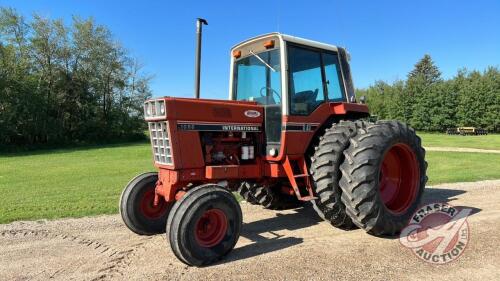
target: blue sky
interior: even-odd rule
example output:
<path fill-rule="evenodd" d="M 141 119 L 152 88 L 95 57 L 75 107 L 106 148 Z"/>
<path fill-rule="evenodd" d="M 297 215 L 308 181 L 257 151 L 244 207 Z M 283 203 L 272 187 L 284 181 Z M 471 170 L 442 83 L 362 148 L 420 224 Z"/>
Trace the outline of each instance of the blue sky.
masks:
<path fill-rule="evenodd" d="M 261 34 L 276 31 L 336 45 L 347 47 L 352 57 L 352 69 L 354 82 L 357 87 L 365 87 L 377 80 L 392 81 L 399 78 L 404 79 L 417 60 L 427 53 L 431 55 L 441 70 L 445 78 L 452 77 L 458 68 L 483 70 L 489 65 L 500 66 L 500 1 L 427 0 L 401 1 L 315 1 L 272 0 L 262 1 L 188 1 L 72 0 L 61 1 L 33 0 L 0 0 L 0 6 L 13 7 L 26 16 L 36 13 L 51 18 L 63 18 L 69 24 L 72 15 L 91 16 L 99 23 L 108 26 L 116 37 L 130 52 L 144 63 L 146 72 L 155 75 L 152 86 L 155 95 L 192 96 L 195 35 L 195 17 L 205 17 L 209 23 L 204 32 L 201 96 L 208 98 L 226 98 L 228 90 L 229 54 L 230 47 L 247 38 Z"/>

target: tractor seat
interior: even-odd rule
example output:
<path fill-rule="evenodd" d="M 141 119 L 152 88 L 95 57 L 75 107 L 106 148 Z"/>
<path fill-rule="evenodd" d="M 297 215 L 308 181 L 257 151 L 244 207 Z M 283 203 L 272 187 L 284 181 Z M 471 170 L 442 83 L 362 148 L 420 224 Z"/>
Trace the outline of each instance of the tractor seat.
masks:
<path fill-rule="evenodd" d="M 296 93 L 293 96 L 293 102 L 296 103 L 302 103 L 313 104 L 317 101 L 316 100 L 318 93 L 318 89 L 314 90 L 316 91 L 309 90 Z"/>
<path fill-rule="evenodd" d="M 272 105 L 277 104 L 274 98 L 275 97 L 269 96 L 267 96 L 263 97 L 257 97 L 252 100 L 260 104 L 265 105 Z"/>
<path fill-rule="evenodd" d="M 318 89 L 314 90 L 315 91 L 309 90 L 296 93 L 292 96 L 292 104 L 295 109 L 295 111 L 300 112 L 307 113 L 312 111 L 312 109 L 316 108 L 317 104 L 322 101 L 316 101 L 318 94 L 319 90 Z"/>

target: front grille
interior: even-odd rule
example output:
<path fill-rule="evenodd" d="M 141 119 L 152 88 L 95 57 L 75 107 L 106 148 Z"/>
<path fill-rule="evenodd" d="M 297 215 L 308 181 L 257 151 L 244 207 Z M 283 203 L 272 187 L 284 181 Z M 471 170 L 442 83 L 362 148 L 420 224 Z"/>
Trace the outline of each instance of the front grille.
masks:
<path fill-rule="evenodd" d="M 168 133 L 168 123 L 164 121 L 157 122 L 148 122 L 151 141 L 155 163 L 170 165 L 173 165 L 171 149 L 170 140 Z"/>

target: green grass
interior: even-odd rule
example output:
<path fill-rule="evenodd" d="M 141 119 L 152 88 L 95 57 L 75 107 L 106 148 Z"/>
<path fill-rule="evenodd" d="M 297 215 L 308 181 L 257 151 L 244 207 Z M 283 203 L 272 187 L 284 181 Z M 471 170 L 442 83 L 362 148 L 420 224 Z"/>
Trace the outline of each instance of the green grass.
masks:
<path fill-rule="evenodd" d="M 428 167 L 427 174 L 429 179 L 428 184 L 431 185 L 442 183 L 462 182 L 466 182 L 490 179 L 500 179 L 500 154 L 474 153 L 446 152 L 429 152 L 426 153 L 426 159 L 428 163 Z"/>
<path fill-rule="evenodd" d="M 45 218 L 50 219 L 64 217 L 78 217 L 92 215 L 117 213 L 118 199 L 125 184 L 133 177 L 141 172 L 153 170 L 150 148 L 149 143 L 131 144 L 56 150 L 40 151 L 32 153 L 20 153 L 0 156 L 0 223 L 5 223 L 17 220 L 40 219 Z M 474 181 L 488 179 L 500 179 L 500 154 L 436 152 L 427 152 L 429 184 L 435 184 L 447 182 Z"/>
<path fill-rule="evenodd" d="M 127 145 L 96 147 L 47 151 L 39 151 L 33 154 L 25 153 L 16 155 L 0 156 L 0 223 L 24 219 L 30 219 L 68 217 L 77 217 L 101 214 L 117 213 L 118 198 L 124 185 L 133 177 L 141 172 L 153 170 L 151 152 L 149 143 Z"/>
<path fill-rule="evenodd" d="M 424 146 L 431 147 L 457 147 L 472 148 L 487 149 L 500 150 L 500 134 L 494 134 L 475 136 L 471 136 L 449 135 L 444 134 L 432 133 L 418 132 L 418 134 L 422 139 Z"/>

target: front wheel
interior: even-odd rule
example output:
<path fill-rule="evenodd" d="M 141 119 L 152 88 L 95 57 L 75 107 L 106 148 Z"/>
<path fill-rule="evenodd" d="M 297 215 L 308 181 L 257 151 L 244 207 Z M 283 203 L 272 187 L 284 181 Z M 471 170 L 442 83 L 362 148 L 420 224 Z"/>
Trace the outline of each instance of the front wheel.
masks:
<path fill-rule="evenodd" d="M 421 145 L 420 139 L 411 128 L 397 121 L 381 121 L 359 130 L 358 134 L 350 140 L 351 144 L 344 152 L 345 159 L 340 168 L 342 175 L 339 184 L 342 190 L 342 201 L 346 207 L 346 212 L 357 226 L 364 229 L 369 233 L 376 235 L 393 235 L 397 233 L 406 225 L 418 206 L 427 180 L 426 173 L 427 164 L 424 159 L 425 152 Z"/>
<path fill-rule="evenodd" d="M 168 214 L 173 204 L 165 202 L 161 197 L 157 205 L 154 205 L 155 191 L 156 183 L 158 179 L 158 173 L 154 172 L 148 172 L 137 176 L 128 183 L 121 195 L 119 206 L 121 216 L 126 226 L 135 233 L 141 235 L 150 235 L 159 234 L 164 232 Z"/>
<path fill-rule="evenodd" d="M 167 238 L 174 253 L 180 260 L 188 265 L 200 266 L 210 264 L 220 259 L 230 252 L 234 247 L 239 237 L 242 223 L 242 214 L 241 209 L 233 194 L 218 185 L 212 184 L 206 184 L 194 188 L 188 191 L 180 200 L 175 203 L 167 222 L 166 230 L 167 232 Z"/>

